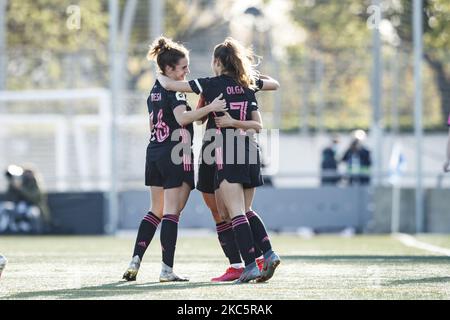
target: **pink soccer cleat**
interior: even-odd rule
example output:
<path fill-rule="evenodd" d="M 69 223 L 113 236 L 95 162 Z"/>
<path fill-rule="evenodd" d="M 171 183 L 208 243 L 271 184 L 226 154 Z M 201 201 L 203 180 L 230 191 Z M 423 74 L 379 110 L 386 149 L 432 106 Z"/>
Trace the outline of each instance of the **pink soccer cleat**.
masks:
<path fill-rule="evenodd" d="M 210 279 L 212 280 L 210 281 L 216 282 L 220 282 L 233 281 L 239 279 L 244 269 L 243 267 L 239 268 L 237 268 L 229 267 L 225 272 L 224 274 L 218 277 Z"/>

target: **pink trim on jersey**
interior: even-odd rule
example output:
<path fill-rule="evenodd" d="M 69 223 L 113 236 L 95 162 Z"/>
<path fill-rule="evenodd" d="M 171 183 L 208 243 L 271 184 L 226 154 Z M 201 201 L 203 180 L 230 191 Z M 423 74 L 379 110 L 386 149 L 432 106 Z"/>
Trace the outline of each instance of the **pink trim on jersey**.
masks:
<path fill-rule="evenodd" d="M 215 154 L 216 162 L 218 170 L 222 170 L 223 168 L 223 151 L 222 147 L 216 147 L 215 150 Z M 221 134 L 221 130 L 219 128 L 216 130 L 216 134 Z"/>
<path fill-rule="evenodd" d="M 222 170 L 223 168 L 223 151 L 222 147 L 219 147 L 215 149 L 216 154 L 216 162 L 218 170 Z"/>
<path fill-rule="evenodd" d="M 449 115 L 447 124 L 450 126 L 450 113 Z"/>
<path fill-rule="evenodd" d="M 158 142 L 162 142 L 169 137 L 170 131 L 169 133 L 170 130 L 166 123 L 162 120 L 163 116 L 163 111 L 164 110 L 160 109 L 157 116 L 158 121 L 155 126 L 156 130 L 156 137 Z"/>
<path fill-rule="evenodd" d="M 246 119 L 247 109 L 248 101 L 245 101 L 241 102 L 230 102 L 230 110 L 240 110 L 240 119 L 241 121 L 245 121 Z M 240 129 L 240 133 L 241 135 L 245 135 L 245 131 L 242 129 Z"/>
<path fill-rule="evenodd" d="M 185 172 L 188 172 L 192 170 L 192 163 L 191 154 L 183 154 L 182 160 L 183 164 L 183 168 Z M 189 143 L 189 132 L 183 127 L 181 130 L 182 143 Z"/>

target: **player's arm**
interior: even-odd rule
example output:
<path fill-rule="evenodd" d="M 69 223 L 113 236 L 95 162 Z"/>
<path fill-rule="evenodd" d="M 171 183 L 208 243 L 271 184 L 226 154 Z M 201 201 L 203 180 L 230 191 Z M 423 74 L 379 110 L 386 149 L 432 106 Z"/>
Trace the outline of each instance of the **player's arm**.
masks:
<path fill-rule="evenodd" d="M 157 77 L 157 78 L 160 83 L 166 90 L 182 92 L 193 92 L 193 90 L 189 84 L 189 82 L 184 80 L 174 80 L 158 72 Z"/>
<path fill-rule="evenodd" d="M 199 101 L 198 101 L 196 109 L 199 109 L 205 107 L 206 103 L 205 99 L 203 95 L 200 95 Z M 196 123 L 197 125 L 201 125 L 207 121 L 207 116 L 204 117 L 196 121 Z"/>
<path fill-rule="evenodd" d="M 275 90 L 279 89 L 280 85 L 278 81 L 271 77 L 267 75 L 260 75 L 259 79 L 262 83 L 259 84 L 258 87 L 261 90 L 266 91 L 271 90 Z"/>
<path fill-rule="evenodd" d="M 252 111 L 252 120 L 247 120 L 243 121 L 232 118 L 226 111 L 223 116 L 215 118 L 216 126 L 223 128 L 232 127 L 244 130 L 245 131 L 249 130 L 253 130 L 259 133 L 262 128 L 262 120 L 259 111 Z"/>
<path fill-rule="evenodd" d="M 187 111 L 186 109 L 186 105 L 182 104 L 178 105 L 174 110 L 174 115 L 178 123 L 182 126 L 184 126 L 194 122 L 194 121 L 199 120 L 206 116 L 211 112 L 226 112 L 226 103 L 224 99 L 222 99 L 222 94 L 218 95 L 211 103 L 201 108 L 195 110 Z"/>
<path fill-rule="evenodd" d="M 150 134 L 153 130 L 153 111 L 149 116 L 149 124 Z"/>
<path fill-rule="evenodd" d="M 450 171 L 450 126 L 449 128 L 448 137 L 447 141 L 446 156 L 446 160 L 443 167 L 445 173 Z"/>

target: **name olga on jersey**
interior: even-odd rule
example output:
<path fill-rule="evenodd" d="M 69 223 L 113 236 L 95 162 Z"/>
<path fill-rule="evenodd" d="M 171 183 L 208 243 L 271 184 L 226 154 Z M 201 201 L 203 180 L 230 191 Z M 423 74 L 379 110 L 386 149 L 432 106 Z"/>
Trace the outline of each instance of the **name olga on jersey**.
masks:
<path fill-rule="evenodd" d="M 227 86 L 226 89 L 227 94 L 229 95 L 244 94 L 244 88 L 241 86 Z"/>

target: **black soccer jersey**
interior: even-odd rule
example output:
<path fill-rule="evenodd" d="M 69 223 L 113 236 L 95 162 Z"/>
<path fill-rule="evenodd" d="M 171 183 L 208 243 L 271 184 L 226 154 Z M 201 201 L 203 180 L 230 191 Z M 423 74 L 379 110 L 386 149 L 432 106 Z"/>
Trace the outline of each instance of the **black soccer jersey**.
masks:
<path fill-rule="evenodd" d="M 257 110 L 258 106 L 254 91 L 248 88 L 243 87 L 236 82 L 233 78 L 227 75 L 222 75 L 210 78 L 200 78 L 189 81 L 189 83 L 193 91 L 197 94 L 202 94 L 205 100 L 205 104 L 209 104 L 218 96 L 222 93 L 223 97 L 227 103 L 226 107 L 228 112 L 232 118 L 243 121 L 251 120 L 251 112 Z M 208 118 L 207 129 L 216 128 L 214 117 L 219 116 L 223 114 L 209 113 Z"/>
<path fill-rule="evenodd" d="M 243 121 L 247 121 L 252 119 L 252 111 L 258 110 L 258 106 L 255 95 L 255 91 L 241 86 L 231 77 L 226 75 L 223 75 L 211 78 L 202 78 L 189 81 L 190 86 L 194 92 L 203 96 L 207 105 L 218 96 L 222 94 L 226 102 L 227 111 L 232 118 Z M 238 129 L 241 134 L 229 136 L 233 139 L 229 141 L 227 129 L 236 129 L 234 128 L 220 128 L 222 143 L 217 144 L 214 138 L 216 145 L 214 150 L 215 164 L 217 170 L 221 171 L 225 168 L 226 173 L 215 180 L 218 181 L 224 178 L 229 181 L 248 183 L 250 179 L 248 174 L 251 155 L 255 153 L 256 144 L 251 143 L 252 139 L 249 140 L 247 135 L 242 130 Z M 223 114 L 209 113 L 208 118 L 207 129 L 216 128 L 214 118 Z M 229 150 L 230 147 L 235 150 Z"/>
<path fill-rule="evenodd" d="M 147 100 L 148 111 L 153 125 L 149 146 L 149 154 L 150 160 L 158 160 L 166 152 L 171 149 L 180 142 L 188 143 L 190 139 L 190 145 L 192 148 L 193 132 L 193 125 L 192 123 L 184 127 L 180 126 L 175 117 L 173 110 L 180 105 L 185 105 L 187 110 L 190 111 L 191 109 L 186 99 L 186 94 L 179 92 L 169 91 L 163 88 L 157 80 Z M 178 140 L 172 141 L 172 133 L 178 129 L 182 129 Z"/>

